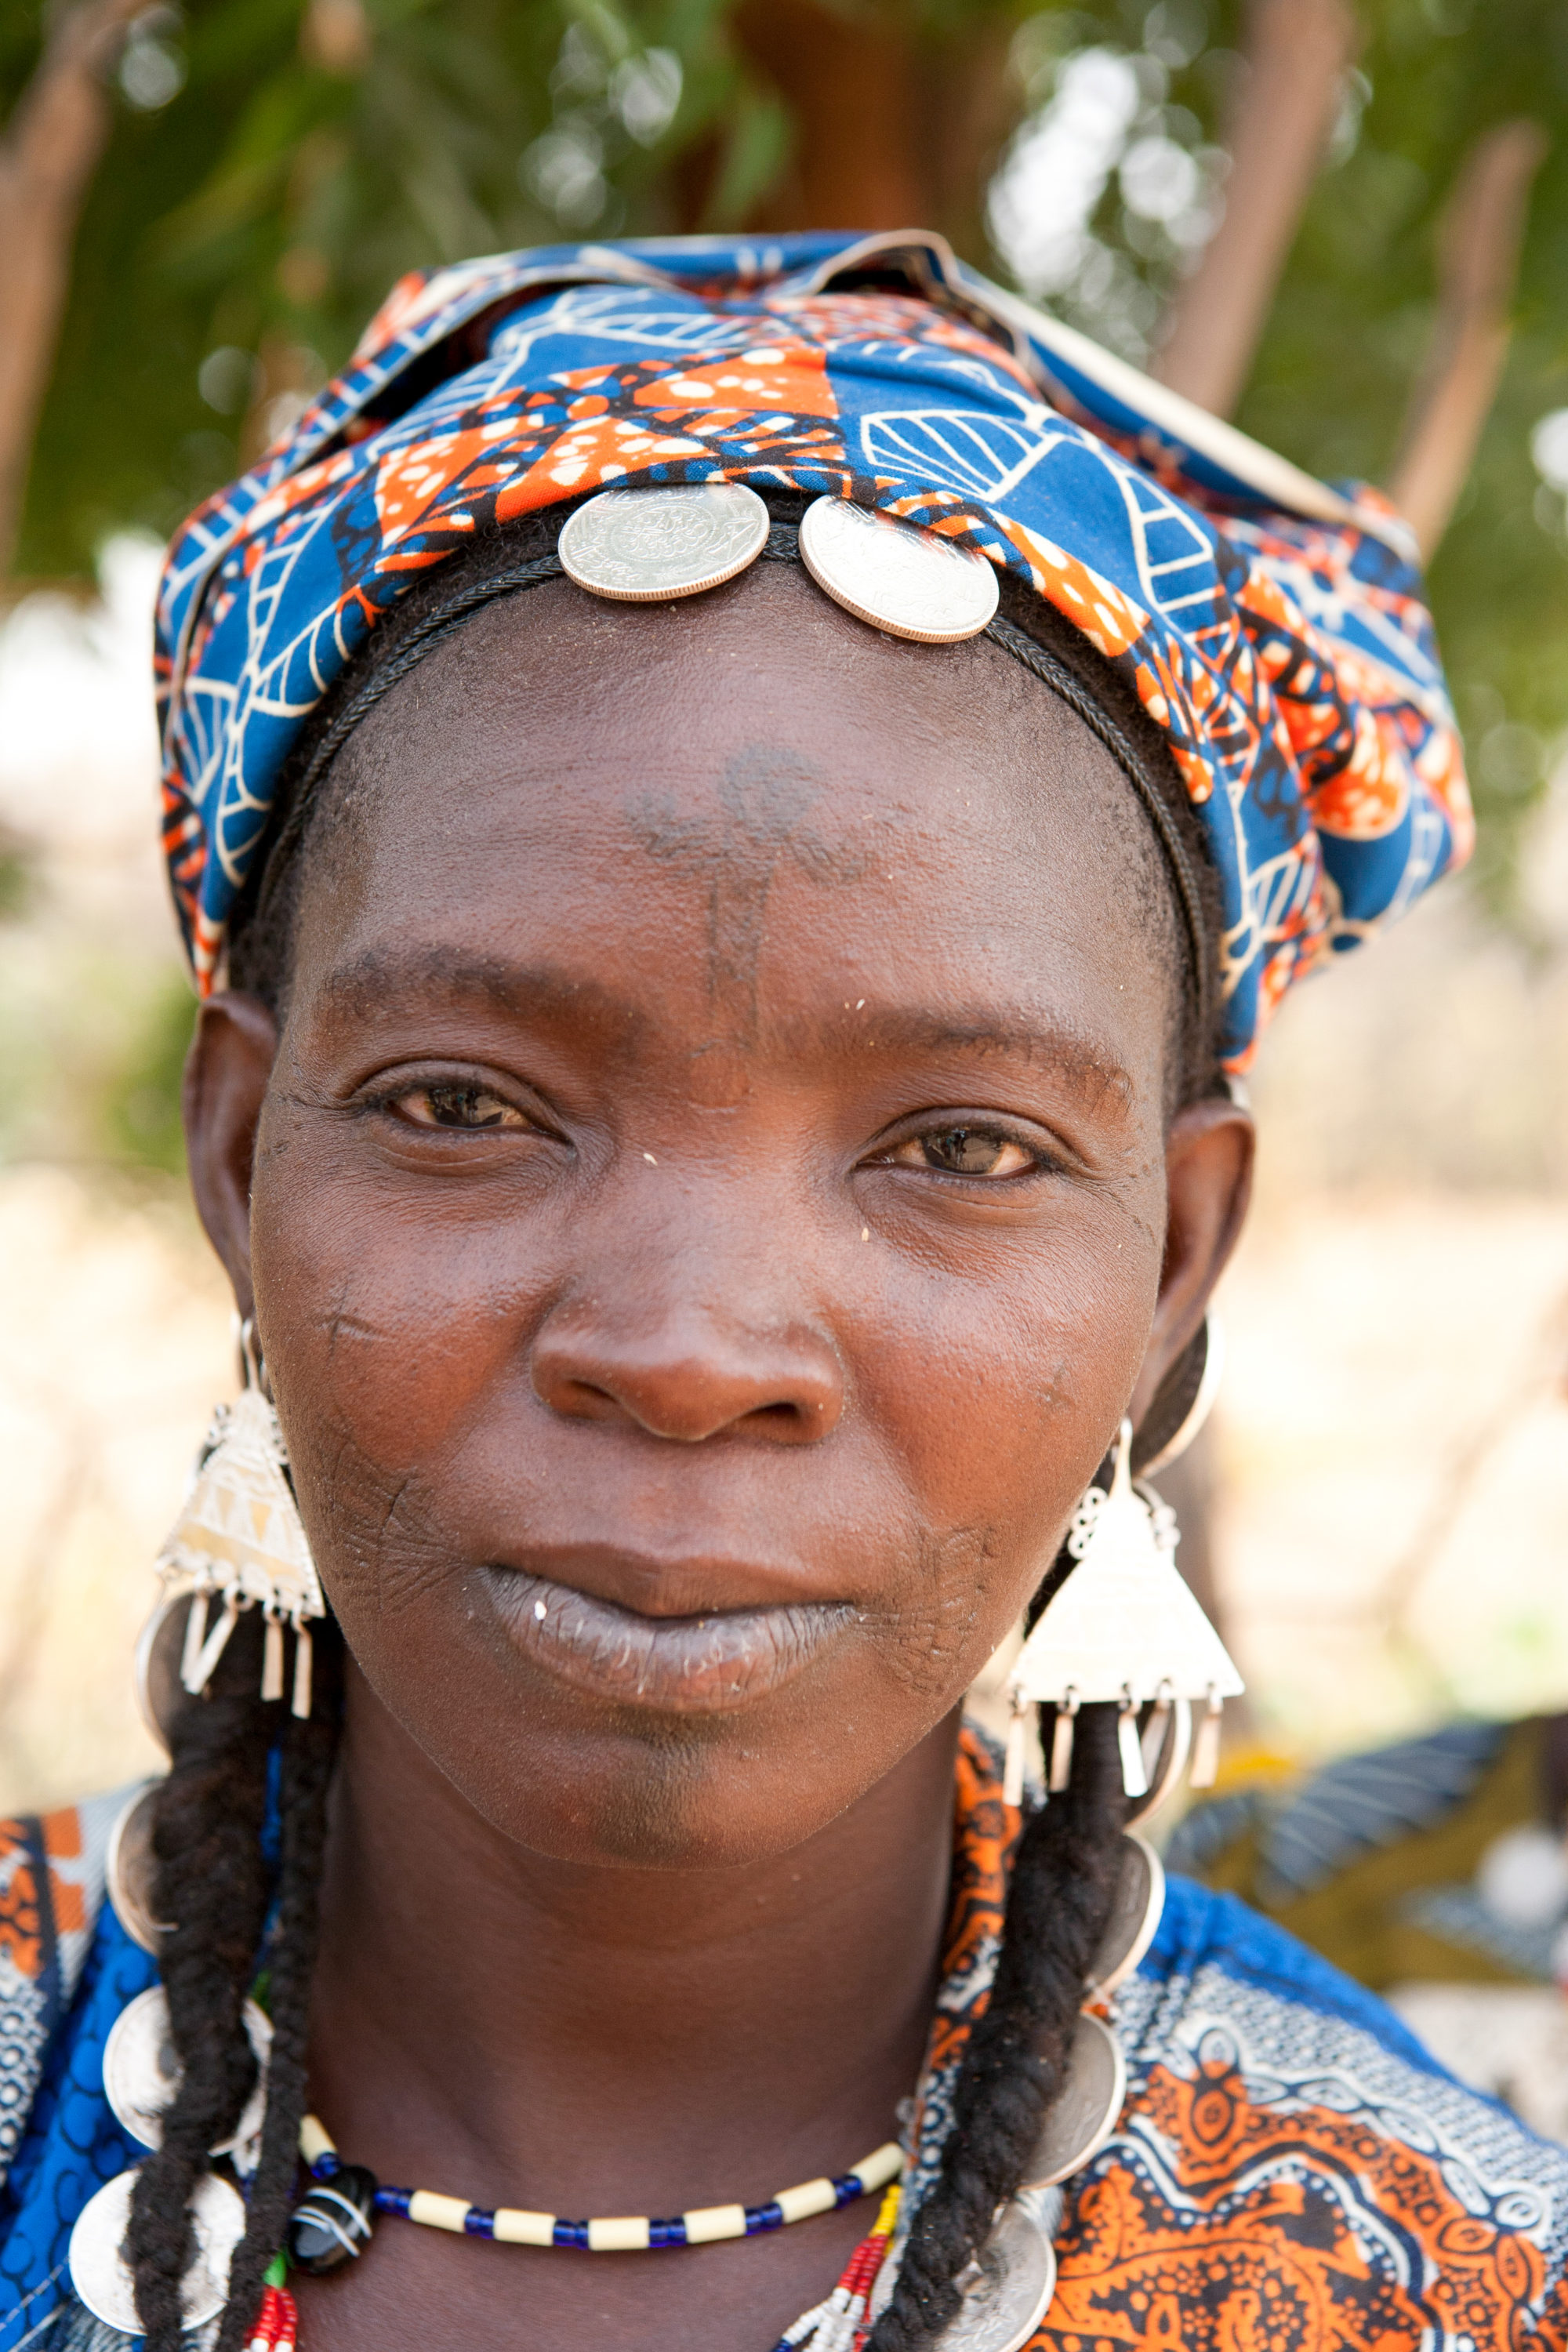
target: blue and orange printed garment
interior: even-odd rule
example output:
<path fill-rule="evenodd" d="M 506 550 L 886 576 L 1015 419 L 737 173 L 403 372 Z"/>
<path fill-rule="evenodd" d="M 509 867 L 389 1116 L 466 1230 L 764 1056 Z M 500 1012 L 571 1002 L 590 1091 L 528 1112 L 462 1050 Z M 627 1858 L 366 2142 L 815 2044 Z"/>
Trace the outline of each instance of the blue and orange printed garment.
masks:
<path fill-rule="evenodd" d="M 121 2129 L 103 2095 L 102 2057 L 109 2032 L 125 2005 L 157 1979 L 155 1963 L 129 1939 L 103 1896 L 108 1839 L 124 1792 L 43 1816 L 0 1822 L 0 2344 L 8 2351 L 44 2341 L 36 2331 L 73 2310 L 64 2263 L 69 2232 L 78 2214 L 98 2189 L 145 2152 Z"/>
<path fill-rule="evenodd" d="M 265 844 L 281 770 L 324 694 L 409 583 L 506 523 L 613 486 L 730 478 L 768 490 L 839 496 L 925 526 L 980 552 L 1054 606 L 1123 673 L 1160 728 L 1204 822 L 1226 899 L 1222 970 L 1228 1066 L 1244 1068 L 1268 1013 L 1290 981 L 1392 916 L 1468 851 L 1472 829 L 1459 745 L 1407 531 L 1374 491 L 1329 489 L 963 268 L 938 238 L 810 236 L 760 248 L 717 237 L 542 248 L 407 278 L 392 292 L 349 364 L 251 473 L 201 508 L 171 545 L 158 610 L 166 856 L 187 947 L 204 991 L 220 977 L 227 920 Z"/>
<path fill-rule="evenodd" d="M 1430 2060 L 1380 2002 L 1236 1901 L 1173 1878 L 1153 1948 L 1108 2011 L 1128 2058 L 1129 2095 L 1113 2138 L 1054 2199 L 1058 2285 L 1033 2349 L 1037 2352 L 1552 2352 L 1568 2346 L 1568 2153 L 1532 2137 L 1498 2105 L 1461 2087 Z M 17 1903 L 6 1911 L 5 2040 L 0 2050 L 0 2103 L 11 2181 L 0 2197 L 0 2352 L 105 2352 L 129 2339 L 109 2336 L 73 2301 L 63 2264 L 71 2223 L 89 2194 L 137 2155 L 109 2115 L 100 2083 L 103 2043 L 119 2011 L 154 1974 L 101 1902 L 101 1840 L 113 1806 L 102 1804 L 4 1828 Z M 922 2095 L 911 2206 L 941 2151 L 956 2065 L 991 1984 L 1019 1814 L 1003 1803 L 997 1758 L 986 1742 L 966 1730 L 958 1764 L 953 1889 L 942 1984 Z M 453 2184 L 500 2202 L 505 2183 Z M 71 1936 L 75 1974 L 49 1974 Z"/>

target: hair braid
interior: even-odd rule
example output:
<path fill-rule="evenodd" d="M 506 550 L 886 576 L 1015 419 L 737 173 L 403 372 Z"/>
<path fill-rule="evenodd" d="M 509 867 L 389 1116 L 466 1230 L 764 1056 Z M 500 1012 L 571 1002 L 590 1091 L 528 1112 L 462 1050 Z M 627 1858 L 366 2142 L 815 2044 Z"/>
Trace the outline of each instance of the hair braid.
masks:
<path fill-rule="evenodd" d="M 270 1946 L 269 2000 L 273 2034 L 268 2065 L 267 2102 L 258 2166 L 250 2184 L 246 2233 L 231 2262 L 228 2301 L 214 2352 L 237 2352 L 247 2341 L 263 2286 L 264 2273 L 282 2242 L 293 2193 L 300 2123 L 307 2105 L 307 2061 L 311 1982 L 318 1942 L 320 1887 L 330 1785 L 340 1723 L 342 1642 L 334 1628 L 324 1642 L 318 1631 L 316 1704 L 308 1720 L 288 1719 L 283 1746 L 280 1798 L 282 1838 L 276 1922 Z"/>
<path fill-rule="evenodd" d="M 243 2020 L 266 1926 L 269 1890 L 263 1850 L 269 1749 L 281 1746 L 282 1848 L 270 1965 L 274 2035 L 260 2163 L 251 2189 L 247 2230 L 231 2268 L 232 2291 L 220 2340 L 226 2348 L 244 2343 L 259 2295 L 263 2273 L 283 2238 L 304 2097 L 304 2059 L 327 1792 L 337 1733 L 341 1641 L 331 1623 L 316 1628 L 316 1704 L 310 1720 L 297 1723 L 279 1702 L 260 1701 L 262 1622 L 246 1612 L 229 1640 L 206 1698 L 182 1706 L 171 1730 L 172 1769 L 159 1793 L 153 1837 L 157 1916 L 172 1923 L 160 1942 L 159 1959 L 182 2081 L 164 2118 L 161 2146 L 140 2167 L 125 2246 L 148 2352 L 179 2352 L 184 2332 L 180 2287 L 195 2251 L 188 2201 L 209 2165 L 211 2148 L 232 2133 L 255 2083 L 256 2064 Z"/>
<path fill-rule="evenodd" d="M 153 1836 L 157 1916 L 170 1923 L 160 1940 L 159 1960 L 182 2076 L 178 2092 L 164 2116 L 161 2145 L 139 2168 L 125 2246 L 149 2352 L 179 2352 L 183 2328 L 181 2284 L 195 2250 L 187 2204 L 216 2144 L 233 2132 L 256 2079 L 256 2063 L 244 2025 L 244 2010 L 265 1922 L 268 1889 L 262 1850 L 271 1709 L 260 1704 L 261 1630 L 258 1619 L 241 1618 L 218 1665 L 209 1697 L 182 1706 L 171 1731 L 172 1766 L 159 1794 Z"/>
<path fill-rule="evenodd" d="M 954 2280 L 984 2243 L 998 2208 L 1016 2191 L 1048 2107 L 1060 2094 L 1085 1985 L 1111 1911 L 1118 1872 L 1118 1842 L 1125 1812 L 1112 1706 L 1085 1706 L 1078 1717 L 1071 1786 L 1029 1815 L 1016 1855 L 990 2001 L 971 2034 L 955 2086 L 952 2120 L 937 2178 L 915 2217 L 892 2295 L 868 2339 L 866 2352 L 919 2352 L 948 2326 L 962 2300 Z"/>

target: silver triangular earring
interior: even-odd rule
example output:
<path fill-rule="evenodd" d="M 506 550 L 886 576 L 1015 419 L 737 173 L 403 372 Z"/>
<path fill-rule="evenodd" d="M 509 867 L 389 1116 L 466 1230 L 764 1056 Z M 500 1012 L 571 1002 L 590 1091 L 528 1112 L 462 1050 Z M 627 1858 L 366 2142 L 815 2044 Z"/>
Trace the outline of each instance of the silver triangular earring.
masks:
<path fill-rule="evenodd" d="M 290 1626 L 296 1636 L 291 1711 L 302 1718 L 311 1712 L 311 1622 L 326 1614 L 322 1591 L 287 1473 L 287 1452 L 251 1322 L 239 1329 L 245 1386 L 232 1403 L 218 1407 L 182 1513 L 155 1562 L 168 1592 L 191 1592 L 180 1678 L 186 1691 L 205 1692 L 243 1609 L 259 1607 L 266 1619 L 261 1696 L 273 1701 L 284 1696 L 284 1627 Z M 216 1623 L 211 1622 L 213 1601 L 219 1603 Z"/>
<path fill-rule="evenodd" d="M 1243 1680 L 1173 1560 L 1179 1533 L 1169 1507 L 1135 1487 L 1131 1475 L 1131 1423 L 1122 1421 L 1110 1491 L 1092 1485 L 1084 1496 L 1066 1541 L 1077 1564 L 1051 1600 L 1024 1645 L 1009 1681 L 1013 1709 L 1004 1791 L 1011 1802 L 1021 1801 L 1026 1709 L 1032 1702 L 1057 1708 L 1048 1783 L 1053 1790 L 1066 1788 L 1070 1773 L 1073 1723 L 1080 1705 L 1109 1702 L 1117 1704 L 1123 1787 L 1130 1799 L 1145 1796 L 1152 1762 L 1139 1736 L 1138 1711 L 1152 1701 L 1156 1711 L 1144 1739 L 1157 1752 L 1165 1717 L 1193 1700 L 1205 1704 L 1190 1777 L 1195 1787 L 1213 1783 L 1222 1701 L 1243 1691 Z"/>

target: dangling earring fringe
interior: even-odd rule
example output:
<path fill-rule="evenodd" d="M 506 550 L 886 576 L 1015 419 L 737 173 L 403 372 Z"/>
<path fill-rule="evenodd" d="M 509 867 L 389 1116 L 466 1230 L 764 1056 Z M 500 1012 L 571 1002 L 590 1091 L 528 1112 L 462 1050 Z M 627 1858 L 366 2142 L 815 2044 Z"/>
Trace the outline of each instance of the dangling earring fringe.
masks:
<path fill-rule="evenodd" d="M 312 1689 L 312 1647 L 311 1637 L 307 1626 L 300 1622 L 296 1629 L 296 1651 L 291 1710 L 294 1717 L 302 1720 L 308 1718 L 311 1709 Z"/>
<path fill-rule="evenodd" d="M 188 1693 L 205 1692 L 243 1611 L 258 1606 L 266 1616 L 261 1693 L 269 1703 L 284 1696 L 283 1628 L 287 1622 L 296 1634 L 292 1704 L 296 1716 L 308 1716 L 311 1706 L 312 1651 L 309 1622 L 325 1615 L 324 1600 L 288 1476 L 282 1433 L 268 1392 L 253 1325 L 246 1323 L 240 1333 L 245 1385 L 234 1403 L 218 1408 L 181 1516 L 157 1559 L 167 1593 L 191 1594 L 179 1676 Z M 212 1623 L 213 1601 L 222 1604 L 216 1624 Z"/>
<path fill-rule="evenodd" d="M 224 1610 L 216 1627 L 206 1633 L 184 1678 L 186 1689 L 194 1695 L 199 1695 L 205 1690 L 237 1622 L 239 1604 L 237 1600 L 226 1595 Z M 203 1622 L 206 1622 L 205 1597 L 203 1596 Z M 192 1619 L 195 1619 L 195 1609 L 193 1603 Z"/>
<path fill-rule="evenodd" d="M 187 1691 L 198 1691 L 203 1683 L 196 1675 L 196 1665 L 205 1645 L 209 1606 L 207 1593 L 199 1591 L 192 1595 L 186 1619 L 185 1633 L 181 1667 L 181 1683 Z"/>
<path fill-rule="evenodd" d="M 1207 1696 L 1207 1706 L 1197 1729 L 1189 1777 L 1190 1785 L 1195 1789 L 1212 1788 L 1217 1776 L 1223 1709 L 1223 1699 L 1211 1685 Z"/>
<path fill-rule="evenodd" d="M 1164 1748 L 1175 1701 L 1207 1702 L 1194 1756 L 1193 1784 L 1209 1785 L 1217 1760 L 1218 1722 L 1223 1698 L 1242 1692 L 1242 1679 L 1173 1561 L 1179 1534 L 1173 1514 L 1150 1489 L 1133 1487 L 1131 1475 L 1131 1425 L 1122 1421 L 1109 1490 L 1094 1485 L 1086 1492 L 1067 1539 L 1076 1564 L 1040 1616 L 1019 1655 L 1009 1683 L 1016 1710 L 1030 1702 L 1057 1707 L 1048 1781 L 1052 1792 L 1067 1788 L 1070 1771 L 1074 1714 L 1081 1704 L 1115 1703 L 1124 1791 L 1131 1801 L 1144 1798 Z M 1150 1702 L 1154 1710 L 1141 1741 L 1137 1715 Z"/>
<path fill-rule="evenodd" d="M 269 1612 L 266 1617 L 264 1638 L 264 1657 L 261 1696 L 265 1704 L 281 1699 L 284 1685 L 283 1644 L 282 1623 L 277 1616 Z"/>
<path fill-rule="evenodd" d="M 1023 1803 L 1028 1701 L 1020 1694 L 1014 1692 L 1005 1748 L 1003 1794 L 1005 1804 L 1016 1807 Z"/>
<path fill-rule="evenodd" d="M 1118 1737 L 1124 1793 L 1131 1800 L 1147 1795 L 1148 1786 L 1138 1727 L 1138 1708 L 1130 1686 L 1124 1686 L 1123 1702 L 1118 1715 Z"/>
<path fill-rule="evenodd" d="M 1173 1700 L 1169 1683 L 1162 1683 L 1155 1696 L 1153 1707 L 1142 1731 L 1141 1744 L 1142 1766 L 1146 1784 L 1151 1781 L 1158 1765 L 1168 1730 Z"/>
<path fill-rule="evenodd" d="M 1078 1693 L 1070 1686 L 1064 1694 L 1057 1710 L 1053 1730 L 1047 1789 L 1052 1795 L 1065 1792 L 1070 1784 L 1074 1745 L 1075 1724 L 1079 1704 Z"/>

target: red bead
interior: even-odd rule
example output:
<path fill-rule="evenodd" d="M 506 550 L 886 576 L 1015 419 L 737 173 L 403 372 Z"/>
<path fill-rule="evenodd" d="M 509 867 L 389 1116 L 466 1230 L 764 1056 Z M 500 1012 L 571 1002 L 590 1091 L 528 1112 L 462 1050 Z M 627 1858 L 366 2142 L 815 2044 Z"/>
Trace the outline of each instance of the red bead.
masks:
<path fill-rule="evenodd" d="M 247 2352 L 297 2352 L 298 2328 L 298 2311 L 295 2300 L 288 2291 L 268 2286 L 264 2292 L 256 2325 Z"/>

